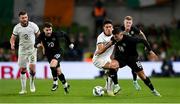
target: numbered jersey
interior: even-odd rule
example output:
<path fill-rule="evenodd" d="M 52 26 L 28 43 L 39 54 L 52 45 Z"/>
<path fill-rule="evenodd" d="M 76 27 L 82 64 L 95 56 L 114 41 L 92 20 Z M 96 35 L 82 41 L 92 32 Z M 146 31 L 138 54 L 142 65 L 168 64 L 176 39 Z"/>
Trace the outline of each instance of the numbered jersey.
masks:
<path fill-rule="evenodd" d="M 61 49 L 59 39 L 61 38 L 65 39 L 66 44 L 69 46 L 70 42 L 69 38 L 66 34 L 65 32 L 61 31 L 59 32 L 52 32 L 51 36 L 46 36 L 44 32 L 42 32 L 39 36 L 36 41 L 36 42 L 35 46 L 36 45 L 40 43 L 42 43 L 45 49 L 45 54 L 47 57 L 49 62 L 53 59 L 57 59 L 59 62 L 61 59 L 61 55 L 62 49 Z"/>
<path fill-rule="evenodd" d="M 20 23 L 15 26 L 13 30 L 13 35 L 18 36 L 19 38 L 19 54 L 30 54 L 35 50 L 34 46 L 35 42 L 35 32 L 36 34 L 39 30 L 38 26 L 34 23 L 29 21 L 27 26 L 25 27 L 21 26 L 21 25 Z"/>
<path fill-rule="evenodd" d="M 116 43 L 115 46 L 115 58 L 122 60 L 128 60 L 128 58 L 133 58 L 131 57 L 138 58 L 137 48 L 137 44 L 142 43 L 146 46 L 148 51 L 151 51 L 152 50 L 149 44 L 146 40 L 140 38 L 132 37 L 125 35 L 124 35 L 122 40 Z"/>
<path fill-rule="evenodd" d="M 63 32 L 62 31 L 60 32 L 52 32 L 51 36 L 48 37 L 44 35 L 46 34 L 43 32 L 40 34 L 36 41 L 36 44 L 40 43 L 41 41 L 45 49 L 45 53 L 47 57 L 49 55 L 51 54 L 56 55 L 54 54 L 61 53 L 62 49 L 61 49 L 59 40 L 60 38 L 64 38 L 66 39 L 64 40 L 69 42 L 66 44 L 70 44 L 68 36 Z"/>

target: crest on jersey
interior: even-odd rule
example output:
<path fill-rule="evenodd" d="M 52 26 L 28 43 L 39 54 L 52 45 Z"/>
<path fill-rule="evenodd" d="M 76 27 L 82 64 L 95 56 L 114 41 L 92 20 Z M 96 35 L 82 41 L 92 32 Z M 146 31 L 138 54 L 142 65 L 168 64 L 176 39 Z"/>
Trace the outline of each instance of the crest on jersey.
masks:
<path fill-rule="evenodd" d="M 122 46 L 126 47 L 126 44 L 124 43 L 122 43 Z"/>
<path fill-rule="evenodd" d="M 134 34 L 134 31 L 131 31 L 131 34 Z"/>

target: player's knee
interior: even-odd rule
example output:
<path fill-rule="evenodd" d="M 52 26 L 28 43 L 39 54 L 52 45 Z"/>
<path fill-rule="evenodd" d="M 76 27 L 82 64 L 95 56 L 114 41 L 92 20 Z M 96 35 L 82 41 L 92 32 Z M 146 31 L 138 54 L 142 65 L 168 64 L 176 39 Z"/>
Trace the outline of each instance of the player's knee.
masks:
<path fill-rule="evenodd" d="M 111 66 L 113 69 L 118 69 L 119 67 L 119 63 L 116 61 L 112 61 Z"/>
<path fill-rule="evenodd" d="M 147 79 L 146 78 L 146 74 L 145 76 L 144 71 L 139 71 L 138 73 L 137 71 L 137 75 L 143 80 Z"/>
<path fill-rule="evenodd" d="M 25 74 L 26 72 L 21 71 L 21 74 Z"/>
<path fill-rule="evenodd" d="M 57 60 L 55 60 L 53 59 L 50 63 L 50 67 L 56 67 L 57 65 Z"/>
<path fill-rule="evenodd" d="M 62 74 L 61 69 L 59 67 L 57 70 L 57 74 L 59 75 Z"/>
<path fill-rule="evenodd" d="M 26 73 L 26 68 L 20 68 L 20 70 L 23 74 L 23 72 Z"/>
<path fill-rule="evenodd" d="M 30 64 L 29 67 L 32 72 L 35 72 L 35 64 Z"/>
<path fill-rule="evenodd" d="M 56 67 L 58 65 L 56 63 L 52 62 L 51 64 L 50 62 L 50 67 Z"/>
<path fill-rule="evenodd" d="M 116 70 L 119 68 L 117 65 L 113 64 L 111 64 L 110 68 Z"/>
<path fill-rule="evenodd" d="M 54 64 L 50 64 L 50 67 L 55 68 L 57 66 Z"/>

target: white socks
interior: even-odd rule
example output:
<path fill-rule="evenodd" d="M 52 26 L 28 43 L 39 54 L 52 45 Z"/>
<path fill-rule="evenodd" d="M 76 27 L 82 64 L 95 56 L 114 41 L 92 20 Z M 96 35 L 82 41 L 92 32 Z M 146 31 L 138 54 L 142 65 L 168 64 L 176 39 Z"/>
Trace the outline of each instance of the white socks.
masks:
<path fill-rule="evenodd" d="M 106 85 L 107 89 L 107 92 L 112 92 L 113 90 L 113 86 L 114 84 L 111 78 L 109 77 L 107 77 Z"/>
<path fill-rule="evenodd" d="M 58 80 L 54 81 L 53 80 L 53 84 L 58 85 Z"/>
<path fill-rule="evenodd" d="M 63 86 L 65 89 L 68 85 L 68 84 L 67 81 Z"/>
<path fill-rule="evenodd" d="M 34 82 L 35 76 L 31 77 L 33 76 L 30 76 L 30 90 L 31 92 L 35 92 L 36 88 L 35 90 L 35 86 Z"/>
<path fill-rule="evenodd" d="M 21 86 L 23 91 L 26 91 L 26 74 L 21 74 L 20 78 L 21 82 Z"/>

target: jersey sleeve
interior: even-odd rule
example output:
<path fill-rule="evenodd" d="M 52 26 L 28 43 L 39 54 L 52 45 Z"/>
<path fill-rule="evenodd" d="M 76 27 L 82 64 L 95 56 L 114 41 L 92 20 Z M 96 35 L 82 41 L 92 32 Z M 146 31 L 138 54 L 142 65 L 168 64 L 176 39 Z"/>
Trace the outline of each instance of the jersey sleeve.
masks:
<path fill-rule="evenodd" d="M 64 37 L 67 45 L 69 46 L 71 43 L 69 36 L 65 33 L 63 33 L 63 37 Z"/>
<path fill-rule="evenodd" d="M 104 43 L 104 41 L 102 37 L 100 36 L 98 36 L 96 44 L 100 44 Z"/>
<path fill-rule="evenodd" d="M 130 41 L 135 44 L 138 43 L 143 43 L 149 52 L 150 51 L 153 49 L 149 46 L 151 45 L 148 43 L 149 42 L 144 39 L 135 37 L 127 37 L 128 39 L 128 41 Z"/>
<path fill-rule="evenodd" d="M 68 45 L 68 47 L 71 43 L 70 39 L 66 32 L 62 31 L 58 32 L 56 34 L 58 38 L 62 38 L 61 37 L 65 39 L 66 45 Z"/>
<path fill-rule="evenodd" d="M 17 24 L 13 29 L 13 35 L 18 36 L 18 29 Z"/>
<path fill-rule="evenodd" d="M 148 43 L 149 42 L 144 39 L 140 39 L 141 43 L 143 43 L 149 52 L 150 51 L 153 49 L 149 46 L 151 45 Z"/>
<path fill-rule="evenodd" d="M 42 34 L 44 33 L 42 33 L 36 38 L 35 42 L 35 46 L 34 44 L 35 48 L 40 42 L 41 44 L 42 38 Z"/>
<path fill-rule="evenodd" d="M 34 33 L 38 33 L 39 31 L 39 27 L 37 26 L 38 25 L 32 22 L 34 30 Z"/>
<path fill-rule="evenodd" d="M 145 38 L 147 37 L 145 35 L 143 36 L 143 34 L 141 34 L 141 30 L 136 27 L 134 27 L 134 30 L 136 35 L 136 37 L 146 40 L 147 41 Z M 144 37 L 145 36 L 145 37 Z"/>
<path fill-rule="evenodd" d="M 136 34 L 140 34 L 140 29 L 136 27 L 133 27 L 133 29 L 135 33 Z"/>
<path fill-rule="evenodd" d="M 66 32 L 62 31 L 57 31 L 59 32 L 55 32 L 55 33 L 58 38 L 62 38 L 66 36 L 68 34 Z"/>

